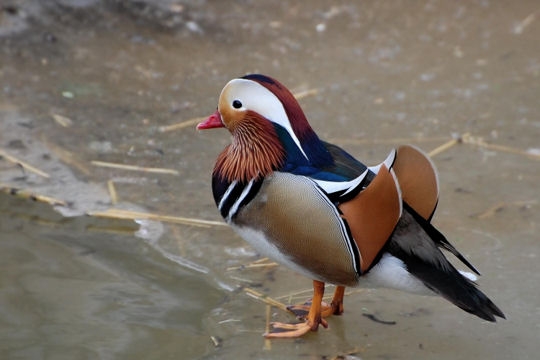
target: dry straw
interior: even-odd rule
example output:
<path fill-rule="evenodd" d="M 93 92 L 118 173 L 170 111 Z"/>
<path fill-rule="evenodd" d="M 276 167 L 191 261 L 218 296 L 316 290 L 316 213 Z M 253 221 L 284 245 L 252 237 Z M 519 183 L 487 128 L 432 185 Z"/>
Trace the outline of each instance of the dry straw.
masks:
<path fill-rule="evenodd" d="M 45 178 L 50 178 L 50 175 L 43 171 L 9 154 L 4 150 L 0 149 L 0 158 L 3 158 L 8 161 L 12 163 L 16 164 L 20 166 L 27 171 L 31 172 Z"/>

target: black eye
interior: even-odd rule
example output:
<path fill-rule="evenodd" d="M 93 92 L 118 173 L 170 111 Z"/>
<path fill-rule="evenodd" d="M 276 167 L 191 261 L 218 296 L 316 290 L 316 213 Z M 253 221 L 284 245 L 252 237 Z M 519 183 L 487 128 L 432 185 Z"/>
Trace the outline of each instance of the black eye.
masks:
<path fill-rule="evenodd" d="M 242 101 L 236 100 L 235 99 L 232 103 L 232 106 L 236 109 L 238 109 L 242 107 L 243 106 L 241 102 Z"/>

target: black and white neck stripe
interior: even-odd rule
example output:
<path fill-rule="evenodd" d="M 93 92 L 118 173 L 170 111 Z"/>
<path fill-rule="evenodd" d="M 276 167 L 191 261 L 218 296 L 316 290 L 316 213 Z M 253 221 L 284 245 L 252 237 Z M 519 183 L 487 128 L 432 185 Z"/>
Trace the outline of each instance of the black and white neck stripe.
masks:
<path fill-rule="evenodd" d="M 234 181 L 230 183 L 214 177 L 213 182 L 213 191 L 214 199 L 219 211 L 228 224 L 229 223 L 234 220 L 239 211 L 255 197 L 262 185 L 263 179 L 253 179 L 246 183 L 244 182 Z"/>

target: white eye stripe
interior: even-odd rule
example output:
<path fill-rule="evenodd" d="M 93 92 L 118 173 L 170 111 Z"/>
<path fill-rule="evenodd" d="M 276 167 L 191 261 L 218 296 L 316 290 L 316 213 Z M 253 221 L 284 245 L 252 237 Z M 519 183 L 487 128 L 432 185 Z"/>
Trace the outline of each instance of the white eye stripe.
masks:
<path fill-rule="evenodd" d="M 222 92 L 221 96 L 226 96 L 226 102 L 235 108 L 233 102 L 238 101 L 242 104 L 242 108 L 254 111 L 271 121 L 280 125 L 285 128 L 306 159 L 309 159 L 302 148 L 299 140 L 293 130 L 283 105 L 276 95 L 266 88 L 255 81 L 244 79 L 232 79 L 225 87 Z"/>

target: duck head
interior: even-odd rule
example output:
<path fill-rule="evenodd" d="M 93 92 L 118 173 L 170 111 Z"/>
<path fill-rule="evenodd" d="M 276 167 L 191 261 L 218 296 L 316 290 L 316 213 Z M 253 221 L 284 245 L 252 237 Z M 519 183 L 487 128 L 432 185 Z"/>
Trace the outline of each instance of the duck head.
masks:
<path fill-rule="evenodd" d="M 217 111 L 197 126 L 199 130 L 224 127 L 232 134 L 232 142 L 219 156 L 214 173 L 226 180 L 248 181 L 254 178 L 263 177 L 276 170 L 290 171 L 299 167 L 324 167 L 333 161 L 327 150 L 309 124 L 304 113 L 292 93 L 279 82 L 265 75 L 252 74 L 232 80 L 225 86 L 220 94 Z"/>

